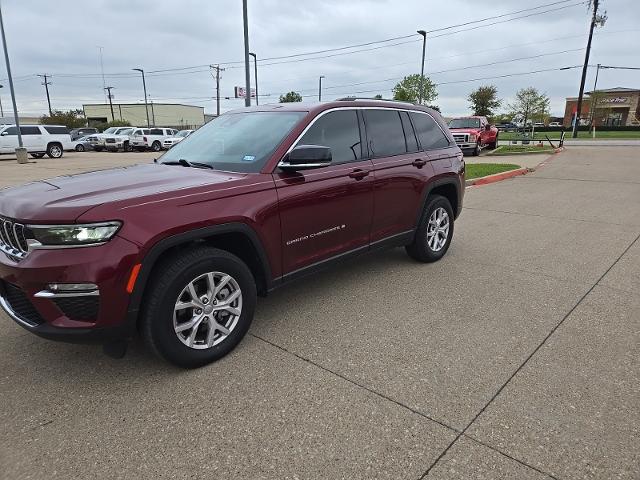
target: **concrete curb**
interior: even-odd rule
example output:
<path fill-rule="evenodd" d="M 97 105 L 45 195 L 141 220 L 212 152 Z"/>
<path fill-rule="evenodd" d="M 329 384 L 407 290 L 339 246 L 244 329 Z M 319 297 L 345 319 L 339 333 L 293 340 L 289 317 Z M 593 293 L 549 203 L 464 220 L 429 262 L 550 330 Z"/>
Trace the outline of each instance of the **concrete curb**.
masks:
<path fill-rule="evenodd" d="M 523 175 L 535 170 L 526 168 L 520 168 L 518 169 L 512 170 L 491 175 L 468 180 L 465 181 L 465 186 L 468 187 L 473 186 L 484 185 L 501 181 L 510 178 L 517 176 Z"/>

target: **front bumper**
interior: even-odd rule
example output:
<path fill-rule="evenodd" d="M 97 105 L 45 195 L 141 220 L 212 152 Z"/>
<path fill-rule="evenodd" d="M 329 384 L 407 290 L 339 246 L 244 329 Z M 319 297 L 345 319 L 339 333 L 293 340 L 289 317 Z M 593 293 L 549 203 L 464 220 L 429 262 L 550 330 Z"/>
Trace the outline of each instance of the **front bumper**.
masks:
<path fill-rule="evenodd" d="M 127 313 L 129 305 L 129 295 L 126 291 L 126 284 L 132 268 L 138 260 L 138 246 L 117 236 L 106 244 L 93 247 L 52 250 L 35 250 L 22 260 L 15 262 L 0 252 L 0 307 L 8 316 L 25 329 L 44 338 L 77 343 L 99 343 L 130 337 L 135 334 L 135 322 Z M 41 296 L 51 283 L 92 283 L 98 286 L 97 295 Z"/>

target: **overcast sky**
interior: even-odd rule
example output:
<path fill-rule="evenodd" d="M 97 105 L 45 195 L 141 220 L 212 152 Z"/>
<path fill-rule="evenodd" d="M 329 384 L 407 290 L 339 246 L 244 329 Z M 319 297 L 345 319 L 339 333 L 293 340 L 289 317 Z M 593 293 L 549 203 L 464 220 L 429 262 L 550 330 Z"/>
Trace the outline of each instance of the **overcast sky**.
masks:
<path fill-rule="evenodd" d="M 50 92 L 53 109 L 81 108 L 82 104 L 105 101 L 97 46 L 102 46 L 106 85 L 114 87 L 115 102 L 143 101 L 141 79 L 131 68 L 139 67 L 149 71 L 198 66 L 187 70 L 147 74 L 147 88 L 152 101 L 203 105 L 207 113 L 215 112 L 215 82 L 206 64 L 243 61 L 242 1 L 238 0 L 91 0 L 1 0 L 19 110 L 24 116 L 46 112 L 45 90 L 36 74 L 52 74 Z M 472 89 L 484 84 L 495 84 L 506 105 L 520 87 L 534 86 L 551 96 L 552 114 L 563 115 L 565 97 L 578 95 L 580 69 L 459 83 L 443 83 L 583 64 L 589 17 L 586 5 L 575 0 L 486 22 L 428 34 L 426 72 L 439 86 L 436 102 L 446 116 L 469 114 L 467 96 Z M 432 0 L 249 0 L 249 26 L 250 48 L 261 58 L 279 57 L 365 43 L 413 34 L 418 29 L 430 30 L 551 3 L 555 0 L 512 1 Z M 295 89 L 308 101 L 317 100 L 318 77 L 323 74 L 323 100 L 349 95 L 372 96 L 378 93 L 390 99 L 392 86 L 405 75 L 420 72 L 421 38 L 418 34 L 411 38 L 340 51 L 293 58 L 296 62 L 274 64 L 284 60 L 258 61 L 260 103 L 277 102 L 279 94 Z M 596 29 L 590 63 L 640 67 L 640 0 L 601 0 L 609 18 L 604 28 Z M 623 87 L 640 88 L 640 71 L 609 70 L 600 72 L 599 88 Z M 233 97 L 233 86 L 244 84 L 243 64 L 227 64 L 221 79 L 221 95 Z M 5 66 L 3 61 L 0 70 L 1 95 L 6 116 L 11 107 Z M 241 99 L 222 100 L 222 111 L 244 105 Z M 560 10 L 513 20 L 509 19 L 566 6 Z M 595 69 L 590 69 L 587 79 L 588 89 L 593 85 Z M 473 27 L 480 27 L 440 37 L 435 37 Z M 397 43 L 401 45 L 372 48 Z"/>

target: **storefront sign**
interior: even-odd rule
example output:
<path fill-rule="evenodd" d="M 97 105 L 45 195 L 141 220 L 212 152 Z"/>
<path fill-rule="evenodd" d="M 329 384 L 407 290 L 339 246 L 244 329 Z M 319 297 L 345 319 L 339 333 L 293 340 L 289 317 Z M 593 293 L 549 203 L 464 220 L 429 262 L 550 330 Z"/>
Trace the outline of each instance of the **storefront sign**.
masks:
<path fill-rule="evenodd" d="M 601 99 L 602 103 L 611 103 L 618 104 L 625 103 L 629 103 L 629 98 L 627 97 L 616 97 L 612 98 L 607 98 Z"/>

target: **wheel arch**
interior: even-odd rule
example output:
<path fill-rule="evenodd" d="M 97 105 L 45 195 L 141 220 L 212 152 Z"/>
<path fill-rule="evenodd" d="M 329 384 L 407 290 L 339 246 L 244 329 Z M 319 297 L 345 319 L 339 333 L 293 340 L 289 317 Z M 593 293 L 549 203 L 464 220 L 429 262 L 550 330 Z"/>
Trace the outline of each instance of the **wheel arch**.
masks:
<path fill-rule="evenodd" d="M 249 226 L 243 223 L 237 222 L 201 228 L 170 236 L 163 239 L 154 244 L 143 258 L 134 289 L 131 295 L 127 312 L 127 321 L 133 329 L 137 328 L 139 313 L 144 302 L 144 298 L 152 273 L 164 259 L 177 254 L 185 249 L 192 248 L 199 245 L 207 245 L 222 249 L 237 256 L 248 266 L 254 277 L 259 295 L 265 295 L 273 287 L 271 272 L 266 252 L 256 232 Z"/>
<path fill-rule="evenodd" d="M 425 206 L 429 197 L 433 195 L 441 195 L 448 199 L 453 209 L 455 218 L 459 217 L 461 202 L 461 192 L 464 187 L 460 186 L 459 183 L 455 177 L 446 177 L 444 178 L 436 179 L 427 186 L 423 195 L 421 206 L 418 212 L 415 225 L 418 225 L 422 216 Z"/>

